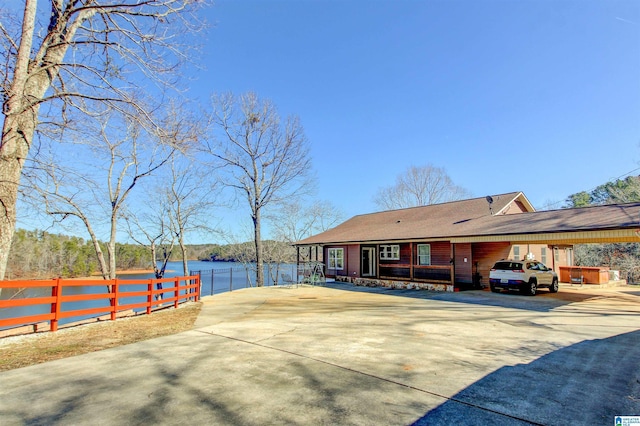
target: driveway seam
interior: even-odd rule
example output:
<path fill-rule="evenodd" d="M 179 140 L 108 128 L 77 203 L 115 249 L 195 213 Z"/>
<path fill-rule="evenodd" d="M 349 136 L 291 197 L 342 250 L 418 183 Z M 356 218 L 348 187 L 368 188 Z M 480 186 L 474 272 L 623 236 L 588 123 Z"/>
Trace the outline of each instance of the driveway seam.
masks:
<path fill-rule="evenodd" d="M 336 368 L 382 381 L 443 399 L 443 400 L 458 403 L 476 409 L 531 424 L 537 426 L 544 426 L 544 424 L 535 422 L 524 418 L 504 413 L 474 404 L 469 402 L 454 398 L 394 380 L 386 378 L 327 361 L 284 349 L 271 346 L 258 342 L 254 342 L 238 338 L 203 330 L 194 330 L 200 333 L 222 338 L 263 348 L 277 351 L 312 361 L 318 362 Z"/>

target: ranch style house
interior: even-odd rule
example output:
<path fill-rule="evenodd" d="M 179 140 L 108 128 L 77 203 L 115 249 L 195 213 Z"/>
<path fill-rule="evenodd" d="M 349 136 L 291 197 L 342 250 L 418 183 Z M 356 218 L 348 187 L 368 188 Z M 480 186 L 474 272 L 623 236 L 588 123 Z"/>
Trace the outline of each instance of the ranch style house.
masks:
<path fill-rule="evenodd" d="M 325 276 L 340 281 L 363 285 L 377 285 L 399 288 L 419 288 L 432 290 L 451 291 L 488 286 L 489 270 L 497 260 L 509 258 L 534 258 L 558 272 L 563 281 L 562 268 L 573 266 L 573 245 L 587 243 L 640 242 L 640 203 L 621 204 L 543 211 L 536 211 L 522 191 L 510 193 L 425 206 L 358 215 L 329 230 L 296 242 L 299 264 L 306 261 L 322 262 Z"/>

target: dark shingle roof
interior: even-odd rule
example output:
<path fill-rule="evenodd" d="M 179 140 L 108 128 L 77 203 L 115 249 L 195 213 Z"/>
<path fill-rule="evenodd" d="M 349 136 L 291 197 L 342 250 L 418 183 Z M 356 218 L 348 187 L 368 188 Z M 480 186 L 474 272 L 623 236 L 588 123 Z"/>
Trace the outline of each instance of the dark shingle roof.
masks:
<path fill-rule="evenodd" d="M 486 197 L 478 198 L 404 209 L 386 211 L 355 216 L 332 229 L 295 243 L 301 245 L 343 242 L 396 240 L 420 238 L 428 238 L 449 236 L 452 231 L 458 227 L 455 226 L 481 217 L 492 216 Z M 520 198 L 527 209 L 533 209 L 528 201 L 520 191 L 511 193 L 492 196 L 493 200 L 492 210 L 495 214 L 504 213 L 515 199 Z"/>
<path fill-rule="evenodd" d="M 356 216 L 329 230 L 297 242 L 296 245 L 328 244 L 333 243 L 394 241 L 482 236 L 586 231 L 640 227 L 640 203 L 635 203 L 535 212 L 522 192 L 515 192 L 493 196 L 492 215 L 489 209 L 489 205 L 485 197 L 440 204 L 360 215 Z M 515 202 L 520 202 L 529 212 L 524 213 L 508 214 Z"/>
<path fill-rule="evenodd" d="M 524 233 L 528 234 L 591 231 L 640 228 L 640 202 L 632 203 L 607 205 L 524 213 L 512 215 L 487 217 L 479 218 L 468 228 L 463 231 L 468 235 L 506 235 Z"/>

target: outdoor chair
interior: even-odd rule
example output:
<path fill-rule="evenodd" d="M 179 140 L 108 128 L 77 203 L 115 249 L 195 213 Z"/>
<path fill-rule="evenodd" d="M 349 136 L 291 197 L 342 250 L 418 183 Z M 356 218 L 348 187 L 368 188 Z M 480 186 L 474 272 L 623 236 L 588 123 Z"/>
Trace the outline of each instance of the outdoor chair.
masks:
<path fill-rule="evenodd" d="M 582 286 L 584 282 L 584 277 L 582 273 L 582 268 L 571 268 L 570 271 L 570 281 L 571 285 L 575 285 L 574 284 Z"/>
<path fill-rule="evenodd" d="M 283 285 L 287 287 L 287 288 L 291 288 L 295 285 L 297 289 L 298 283 L 297 281 L 293 279 L 291 275 L 286 273 L 281 273 L 281 278 Z"/>

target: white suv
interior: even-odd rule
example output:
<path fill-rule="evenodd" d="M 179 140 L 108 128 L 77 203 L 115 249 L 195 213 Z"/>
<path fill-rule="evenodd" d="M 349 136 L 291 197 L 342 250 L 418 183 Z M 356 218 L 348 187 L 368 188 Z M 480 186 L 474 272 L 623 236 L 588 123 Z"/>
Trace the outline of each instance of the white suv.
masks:
<path fill-rule="evenodd" d="M 517 289 L 531 296 L 535 295 L 538 288 L 548 288 L 551 293 L 556 293 L 558 290 L 558 276 L 553 270 L 548 268 L 543 264 L 534 260 L 523 260 L 521 261 L 508 259 L 496 262 L 490 272 L 489 284 L 492 292 L 498 292 L 502 289 Z"/>

